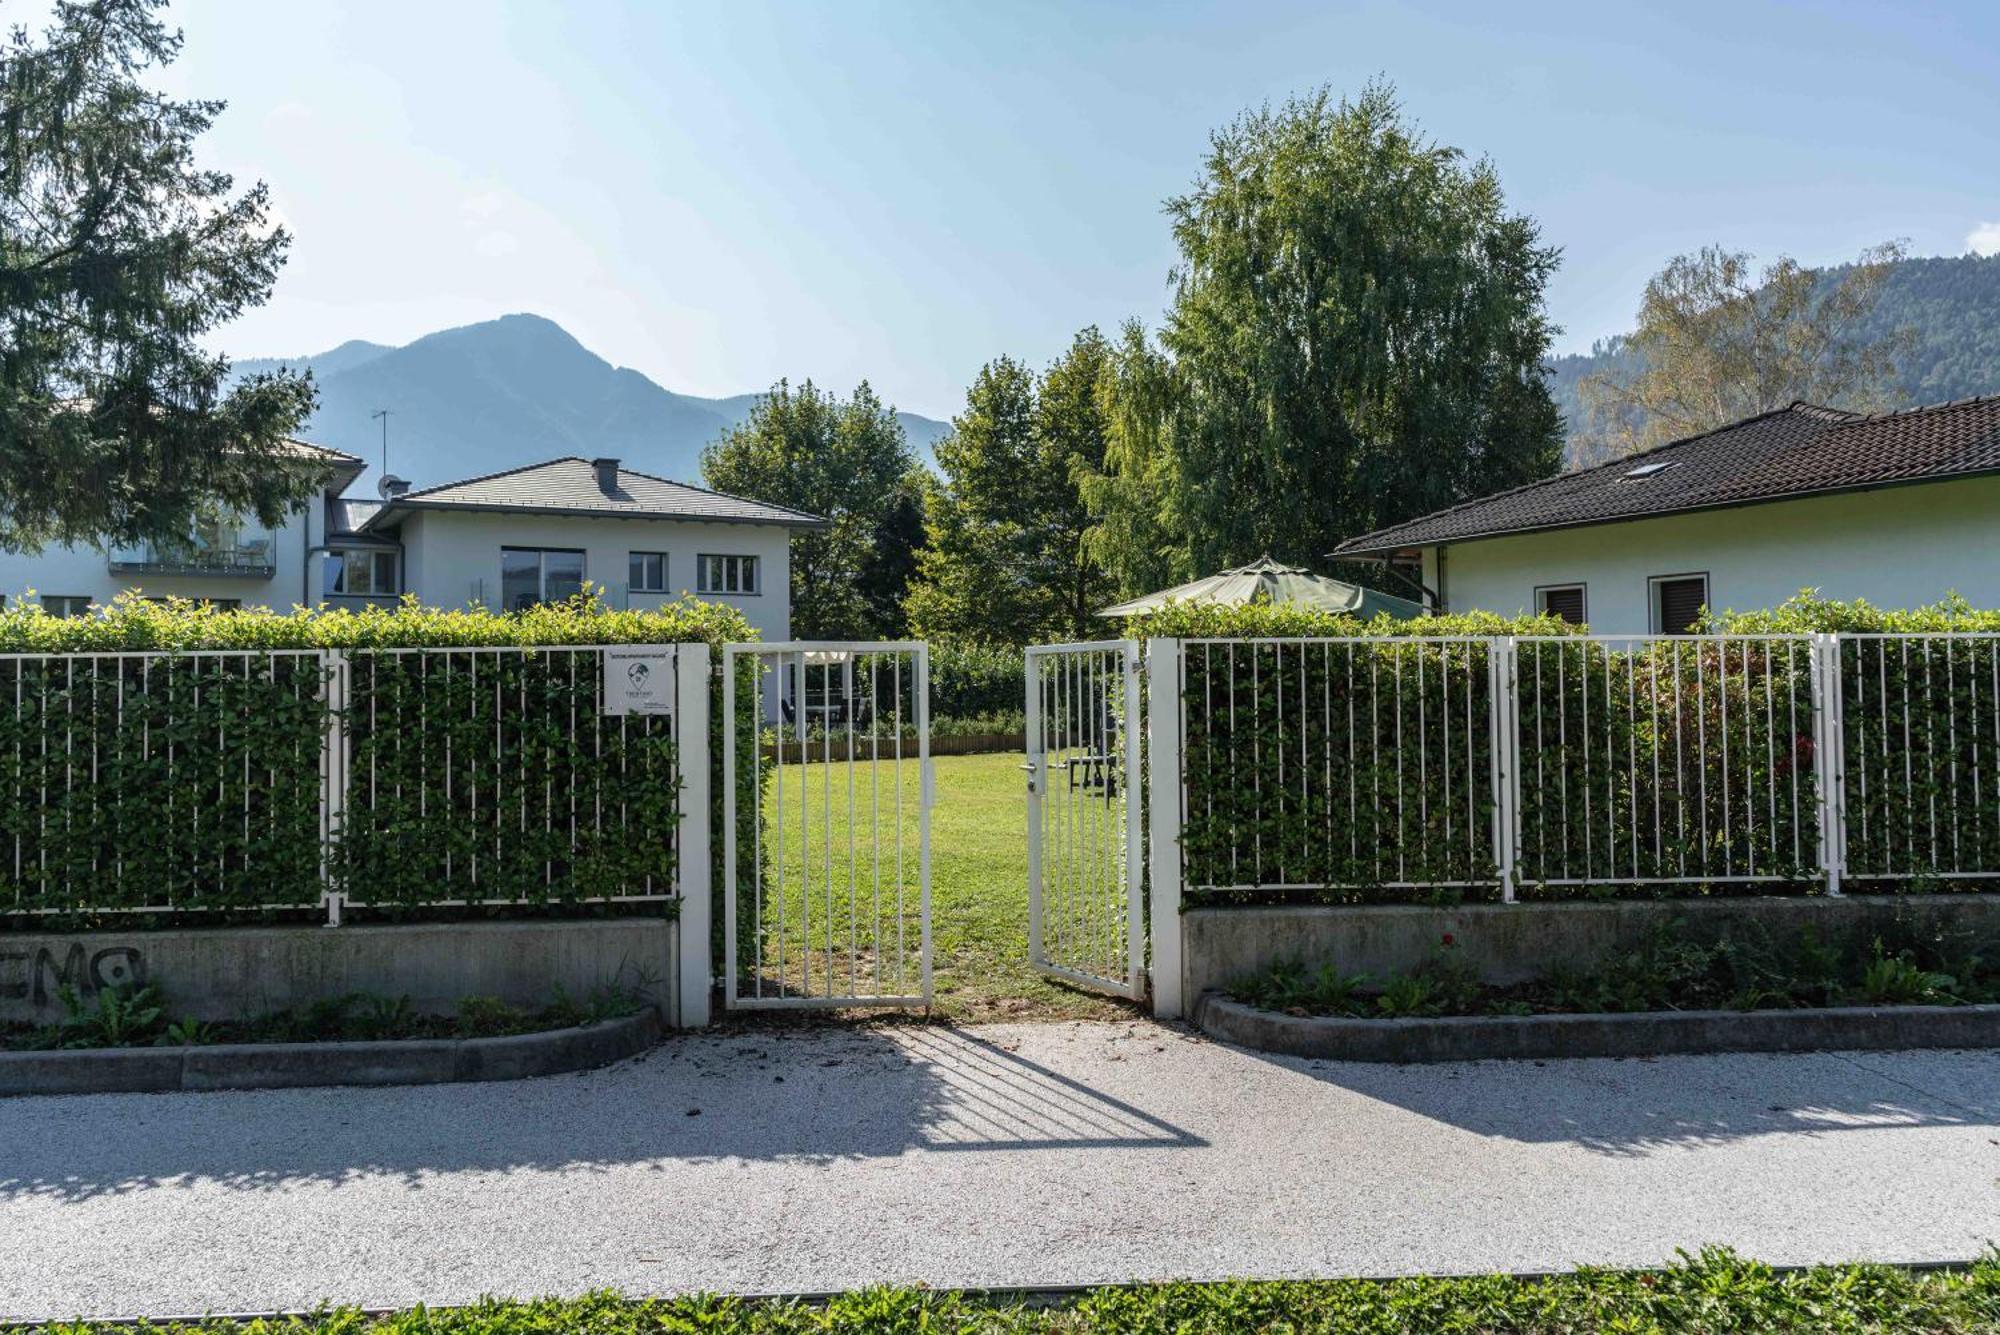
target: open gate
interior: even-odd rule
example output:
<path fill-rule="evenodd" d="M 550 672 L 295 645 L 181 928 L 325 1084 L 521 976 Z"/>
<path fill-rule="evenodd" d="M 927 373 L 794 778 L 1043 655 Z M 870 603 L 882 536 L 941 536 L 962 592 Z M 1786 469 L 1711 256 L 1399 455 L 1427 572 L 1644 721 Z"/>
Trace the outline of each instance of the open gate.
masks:
<path fill-rule="evenodd" d="M 1143 900 L 1142 803 L 1139 795 L 1141 712 L 1139 645 L 1134 641 L 1116 640 L 1029 647 L 1026 658 L 1030 959 L 1036 969 L 1068 981 L 1138 999 L 1146 992 L 1146 938 Z"/>
<path fill-rule="evenodd" d="M 729 1009 L 929 1005 L 932 999 L 930 813 L 934 795 L 929 748 L 929 663 L 921 642 L 797 642 L 729 645 L 724 652 L 724 1000 Z"/>

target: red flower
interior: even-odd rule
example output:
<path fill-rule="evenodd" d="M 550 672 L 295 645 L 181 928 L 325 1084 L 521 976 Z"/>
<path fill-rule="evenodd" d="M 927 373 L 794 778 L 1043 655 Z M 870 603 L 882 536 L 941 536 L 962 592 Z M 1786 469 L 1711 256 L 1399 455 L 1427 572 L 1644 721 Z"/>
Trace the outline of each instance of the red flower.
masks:
<path fill-rule="evenodd" d="M 1448 947 L 1453 945 L 1455 939 L 1452 933 L 1444 933 L 1442 937 L 1442 944 Z"/>

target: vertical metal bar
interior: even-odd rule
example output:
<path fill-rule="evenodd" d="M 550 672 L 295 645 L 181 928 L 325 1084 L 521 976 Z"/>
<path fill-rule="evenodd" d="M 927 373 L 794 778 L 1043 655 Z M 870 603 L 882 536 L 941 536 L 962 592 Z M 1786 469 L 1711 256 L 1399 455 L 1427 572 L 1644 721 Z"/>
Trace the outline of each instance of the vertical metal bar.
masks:
<path fill-rule="evenodd" d="M 712 986 L 710 790 L 710 648 L 704 642 L 676 646 L 674 664 L 678 701 L 673 720 L 679 796 L 676 869 L 679 909 L 676 930 L 678 948 L 679 1022 L 685 1029 L 709 1024 Z M 726 845 L 733 851 L 734 785 L 725 790 Z M 733 735 L 734 717 L 726 712 L 722 721 L 725 741 L 725 781 L 733 777 L 728 741 Z M 724 925 L 727 941 L 734 942 L 734 913 Z M 725 686 L 725 701 L 734 703 Z"/>
<path fill-rule="evenodd" d="M 1143 713 L 1138 642 L 1127 639 L 1119 650 L 1125 704 L 1122 765 L 1123 831 L 1123 872 L 1126 909 L 1128 991 L 1136 1000 L 1144 995 L 1147 948 L 1144 906 L 1143 826 L 1144 804 L 1141 797 L 1144 778 L 1141 770 Z"/>
<path fill-rule="evenodd" d="M 921 937 L 922 999 L 928 1008 L 933 997 L 931 909 L 932 874 L 931 841 L 931 811 L 935 801 L 935 784 L 930 753 L 929 671 L 927 646 L 919 642 L 915 649 L 915 682 L 921 792 L 920 815 Z"/>
<path fill-rule="evenodd" d="M 842 706 L 847 736 L 846 757 L 848 798 L 847 831 L 848 892 L 850 924 L 849 954 L 851 995 L 861 995 L 858 971 L 858 888 L 856 868 L 855 826 L 856 822 L 856 796 L 854 714 L 853 653 L 849 653 L 841 660 Z"/>
<path fill-rule="evenodd" d="M 739 859 L 737 812 L 737 780 L 739 740 L 735 675 L 740 647 L 726 644 L 722 649 L 721 720 L 723 787 L 724 912 L 723 993 L 725 1008 L 733 1007 L 739 1002 L 738 965 L 739 939 L 738 887 Z M 751 733 L 753 772 L 755 766 L 760 730 L 754 726 Z"/>
<path fill-rule="evenodd" d="M 1181 835 L 1183 804 L 1181 765 L 1182 728 L 1180 665 L 1182 645 L 1177 639 L 1155 638 L 1147 642 L 1148 694 L 1154 705 L 1149 715 L 1147 746 L 1150 829 L 1149 852 L 1151 883 L 1151 983 L 1154 1016 L 1164 1019 L 1178 1018 L 1183 1012 L 1181 913 Z"/>
<path fill-rule="evenodd" d="M 1024 656 L 1025 698 L 1025 729 L 1027 752 L 1027 840 L 1029 919 L 1029 957 L 1032 965 L 1045 965 L 1048 961 L 1044 933 L 1043 853 L 1045 784 L 1046 743 L 1042 708 L 1044 656 L 1031 646 Z"/>

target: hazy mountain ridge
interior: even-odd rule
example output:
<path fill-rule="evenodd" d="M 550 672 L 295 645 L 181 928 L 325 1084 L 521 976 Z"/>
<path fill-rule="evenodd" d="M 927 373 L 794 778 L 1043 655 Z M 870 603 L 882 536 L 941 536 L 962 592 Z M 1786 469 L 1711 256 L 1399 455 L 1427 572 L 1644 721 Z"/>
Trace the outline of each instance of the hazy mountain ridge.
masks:
<path fill-rule="evenodd" d="M 1967 255 L 1956 257 L 1912 257 L 1895 263 L 1884 285 L 1880 302 L 1860 330 L 1862 336 L 1880 336 L 1906 324 L 1916 331 L 1916 348 L 1899 368 L 1895 407 L 1910 407 L 2000 392 L 2000 256 Z M 1551 391 L 1566 422 L 1573 447 L 1586 424 L 1580 392 L 1581 381 L 1593 371 L 1618 367 L 1628 359 L 1621 336 L 1597 341 L 1590 353 L 1561 355 L 1549 361 Z M 1824 271 L 1830 277 L 1842 271 L 1838 267 Z"/>
<path fill-rule="evenodd" d="M 398 348 L 356 340 L 308 357 L 240 359 L 233 368 L 239 378 L 284 366 L 312 370 L 320 392 L 320 406 L 301 434 L 310 441 L 364 457 L 377 472 L 382 460 L 382 423 L 371 414 L 389 408 L 389 470 L 421 487 L 506 469 L 562 455 L 615 455 L 637 470 L 698 483 L 700 449 L 750 413 L 758 393 L 711 399 L 668 391 L 638 371 L 613 365 L 585 348 L 559 325 L 539 316 L 519 314 L 430 334 Z M 926 460 L 950 424 L 910 413 L 898 413 L 913 447 Z"/>

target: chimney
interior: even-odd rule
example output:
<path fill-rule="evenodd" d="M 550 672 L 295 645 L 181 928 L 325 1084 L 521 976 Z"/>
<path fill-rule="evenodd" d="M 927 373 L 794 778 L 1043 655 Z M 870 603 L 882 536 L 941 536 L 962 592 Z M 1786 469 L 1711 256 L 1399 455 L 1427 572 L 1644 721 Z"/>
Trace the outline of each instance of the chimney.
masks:
<path fill-rule="evenodd" d="M 618 476 L 620 460 L 614 457 L 610 458 L 600 457 L 592 460 L 592 466 L 600 490 L 607 495 L 616 495 L 619 491 L 619 483 Z"/>
<path fill-rule="evenodd" d="M 384 501 L 396 499 L 408 492 L 411 486 L 410 482 L 392 474 L 384 474 L 377 482 L 378 493 Z"/>

